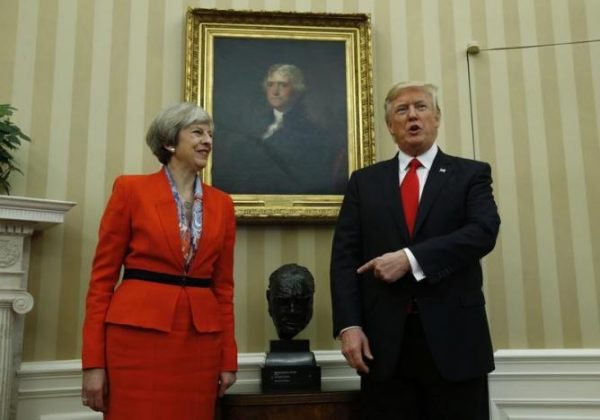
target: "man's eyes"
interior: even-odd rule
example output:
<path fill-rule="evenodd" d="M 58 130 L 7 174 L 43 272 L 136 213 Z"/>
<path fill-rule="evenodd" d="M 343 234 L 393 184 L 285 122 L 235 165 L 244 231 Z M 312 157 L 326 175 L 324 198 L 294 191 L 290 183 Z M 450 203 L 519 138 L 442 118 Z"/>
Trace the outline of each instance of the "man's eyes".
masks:
<path fill-rule="evenodd" d="M 277 297 L 276 302 L 280 304 L 286 304 L 293 303 L 297 304 L 309 302 L 310 301 L 310 297 L 295 297 L 293 298 L 278 298 Z"/>
<path fill-rule="evenodd" d="M 399 106 L 401 107 L 397 107 L 395 112 L 400 115 L 404 115 L 408 113 L 410 108 L 409 106 Z M 419 111 L 424 111 L 429 109 L 428 105 L 424 103 L 419 103 L 414 105 L 415 109 Z"/>

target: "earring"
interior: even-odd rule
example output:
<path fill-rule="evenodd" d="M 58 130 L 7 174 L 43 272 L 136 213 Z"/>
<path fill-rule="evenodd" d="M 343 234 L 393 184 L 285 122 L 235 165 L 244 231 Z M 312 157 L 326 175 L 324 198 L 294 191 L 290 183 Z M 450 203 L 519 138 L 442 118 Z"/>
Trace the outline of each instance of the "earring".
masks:
<path fill-rule="evenodd" d="M 172 146 L 165 146 L 165 149 L 170 152 L 173 153 L 175 152 L 175 148 Z"/>

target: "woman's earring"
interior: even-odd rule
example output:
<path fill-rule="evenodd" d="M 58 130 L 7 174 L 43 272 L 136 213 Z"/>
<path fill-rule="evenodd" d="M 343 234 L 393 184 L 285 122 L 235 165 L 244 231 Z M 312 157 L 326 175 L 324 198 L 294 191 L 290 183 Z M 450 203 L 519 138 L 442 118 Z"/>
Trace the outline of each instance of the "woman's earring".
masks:
<path fill-rule="evenodd" d="M 170 152 L 173 153 L 175 152 L 175 148 L 172 146 L 165 146 L 165 149 Z"/>

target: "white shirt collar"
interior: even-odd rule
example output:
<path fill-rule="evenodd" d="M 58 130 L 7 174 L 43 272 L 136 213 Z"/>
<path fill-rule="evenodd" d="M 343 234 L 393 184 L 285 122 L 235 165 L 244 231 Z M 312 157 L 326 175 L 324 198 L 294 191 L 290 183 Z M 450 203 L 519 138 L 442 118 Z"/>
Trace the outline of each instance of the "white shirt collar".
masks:
<path fill-rule="evenodd" d="M 422 166 L 428 170 L 430 170 L 433 162 L 436 156 L 439 149 L 435 142 L 426 152 L 416 157 L 419 160 Z M 410 162 L 414 157 L 410 156 L 403 152 L 404 151 L 399 150 L 398 157 L 400 168 L 401 170 L 405 170 Z"/>

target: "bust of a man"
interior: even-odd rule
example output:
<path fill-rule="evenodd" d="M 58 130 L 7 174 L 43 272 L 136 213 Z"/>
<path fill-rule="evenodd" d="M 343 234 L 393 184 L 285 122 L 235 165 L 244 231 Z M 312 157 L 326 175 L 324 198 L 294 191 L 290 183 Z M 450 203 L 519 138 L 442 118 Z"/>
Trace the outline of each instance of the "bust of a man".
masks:
<path fill-rule="evenodd" d="M 269 278 L 269 286 L 266 292 L 268 302 L 269 314 L 273 320 L 279 338 L 283 340 L 291 339 L 304 329 L 312 318 L 313 310 L 314 278 L 307 268 L 294 264 L 286 264 L 274 271 Z"/>

